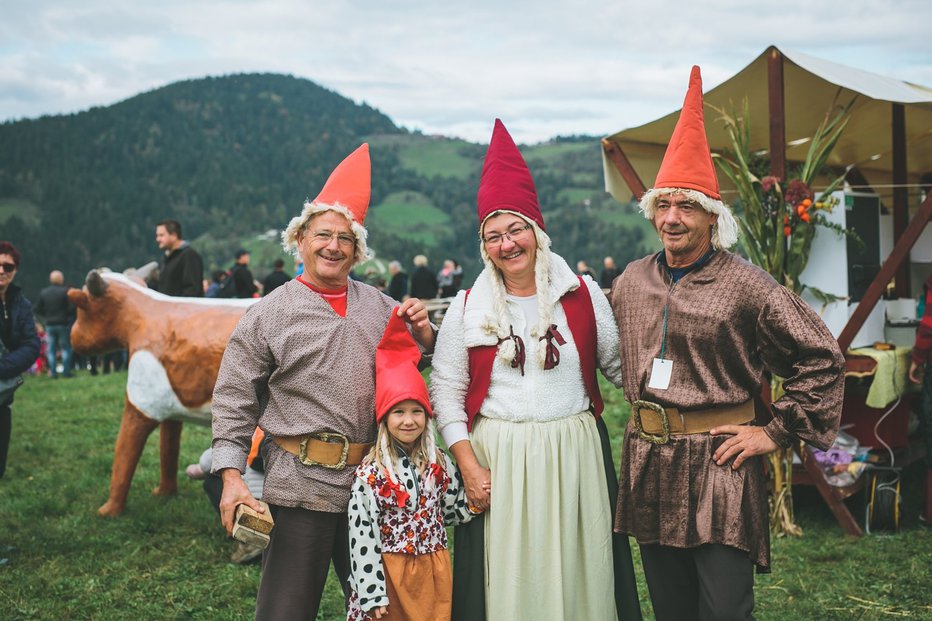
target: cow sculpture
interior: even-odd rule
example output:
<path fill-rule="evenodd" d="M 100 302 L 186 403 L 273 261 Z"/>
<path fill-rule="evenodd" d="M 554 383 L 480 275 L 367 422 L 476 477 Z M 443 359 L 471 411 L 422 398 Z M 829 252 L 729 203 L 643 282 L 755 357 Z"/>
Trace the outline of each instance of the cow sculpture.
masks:
<path fill-rule="evenodd" d="M 160 425 L 160 482 L 152 494 L 171 495 L 177 493 L 177 477 L 182 421 L 186 420 L 209 425 L 211 420 L 210 403 L 222 356 L 229 337 L 241 316 L 255 300 L 226 300 L 170 297 L 153 291 L 120 274 L 90 271 L 83 289 L 71 289 L 68 297 L 77 308 L 77 319 L 72 329 L 71 338 L 74 351 L 83 354 L 94 354 L 126 348 L 129 354 L 128 375 L 123 416 L 115 446 L 109 498 L 97 511 L 101 516 L 116 516 L 123 512 L 134 472 L 148 437 Z"/>

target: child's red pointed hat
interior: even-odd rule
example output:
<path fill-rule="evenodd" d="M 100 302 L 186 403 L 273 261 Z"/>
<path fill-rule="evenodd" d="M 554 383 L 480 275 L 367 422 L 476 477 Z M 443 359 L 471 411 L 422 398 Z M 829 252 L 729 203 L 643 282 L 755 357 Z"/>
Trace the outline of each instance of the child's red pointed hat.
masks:
<path fill-rule="evenodd" d="M 392 312 L 380 342 L 377 347 L 375 363 L 376 383 L 376 419 L 378 423 L 394 406 L 403 400 L 412 399 L 421 404 L 428 416 L 432 416 L 426 384 L 417 367 L 421 357 L 421 353 L 408 330 L 403 319 L 397 316 L 398 306 Z"/>

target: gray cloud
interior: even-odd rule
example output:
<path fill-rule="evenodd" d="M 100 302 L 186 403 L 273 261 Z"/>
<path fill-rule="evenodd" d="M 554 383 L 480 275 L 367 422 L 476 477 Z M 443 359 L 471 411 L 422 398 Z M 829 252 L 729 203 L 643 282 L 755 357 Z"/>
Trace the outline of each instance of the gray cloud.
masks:
<path fill-rule="evenodd" d="M 700 63 L 707 88 L 737 72 L 770 44 L 919 83 L 932 84 L 932 55 L 922 29 L 932 19 L 932 4 L 924 0 L 902 0 L 894 5 L 882 0 L 786 0 L 778 4 L 734 0 L 623 2 L 517 0 L 507 3 L 477 0 L 467 6 L 412 1 L 327 3 L 302 0 L 185 2 L 177 0 L 113 3 L 91 0 L 70 7 L 51 0 L 36 0 L 8 5 L 0 30 L 0 120 L 75 111 L 111 103 L 176 80 L 249 71 L 293 73 L 381 109 L 403 126 L 486 141 L 495 115 L 503 117 L 519 141 L 528 142 L 571 133 L 605 134 L 640 124 L 676 109 L 681 103 L 690 65 Z"/>

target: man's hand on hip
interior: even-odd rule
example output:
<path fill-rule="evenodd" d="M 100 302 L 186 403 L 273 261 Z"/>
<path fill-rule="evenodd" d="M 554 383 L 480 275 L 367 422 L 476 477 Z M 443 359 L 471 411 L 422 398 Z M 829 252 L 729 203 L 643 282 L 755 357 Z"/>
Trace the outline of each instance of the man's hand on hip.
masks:
<path fill-rule="evenodd" d="M 740 425 L 724 425 L 710 430 L 711 436 L 730 434 L 731 436 L 724 441 L 713 454 L 712 459 L 718 465 L 723 465 L 733 458 L 732 469 L 738 469 L 744 461 L 750 457 L 769 453 L 780 447 L 766 434 L 763 427 Z"/>

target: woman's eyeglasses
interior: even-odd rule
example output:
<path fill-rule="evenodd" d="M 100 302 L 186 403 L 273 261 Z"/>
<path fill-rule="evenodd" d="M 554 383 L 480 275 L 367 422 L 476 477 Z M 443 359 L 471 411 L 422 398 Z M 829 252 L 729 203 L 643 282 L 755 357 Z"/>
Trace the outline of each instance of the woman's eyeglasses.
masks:
<path fill-rule="evenodd" d="M 529 223 L 522 226 L 515 225 L 502 234 L 497 233 L 493 233 L 483 237 L 482 240 L 487 246 L 492 246 L 492 247 L 500 245 L 505 237 L 512 241 L 518 239 L 523 236 L 526 231 L 532 227 Z"/>
<path fill-rule="evenodd" d="M 8 273 L 14 272 L 17 268 L 16 264 L 9 262 L 9 263 L 5 262 L 0 264 L 0 269 L 5 272 Z"/>

